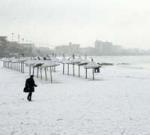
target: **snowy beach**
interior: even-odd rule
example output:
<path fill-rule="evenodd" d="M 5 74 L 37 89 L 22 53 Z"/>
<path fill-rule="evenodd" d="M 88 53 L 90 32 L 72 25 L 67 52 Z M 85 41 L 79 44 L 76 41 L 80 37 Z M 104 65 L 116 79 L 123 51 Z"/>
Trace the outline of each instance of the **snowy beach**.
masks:
<path fill-rule="evenodd" d="M 28 102 L 26 99 L 26 93 L 22 93 L 26 78 L 28 78 L 28 73 L 23 74 L 9 69 L 3 68 L 1 62 L 0 69 L 0 135 L 149 135 L 150 133 L 150 70 L 147 68 L 136 68 L 137 65 L 125 65 L 103 66 L 101 69 L 101 73 L 95 75 L 95 80 L 90 79 L 90 72 L 89 75 L 89 79 L 85 79 L 82 73 L 81 78 L 65 75 L 63 75 L 61 66 L 59 66 L 54 74 L 54 83 L 52 84 L 48 81 L 46 81 L 35 78 L 35 81 L 38 86 L 33 94 L 33 102 Z"/>

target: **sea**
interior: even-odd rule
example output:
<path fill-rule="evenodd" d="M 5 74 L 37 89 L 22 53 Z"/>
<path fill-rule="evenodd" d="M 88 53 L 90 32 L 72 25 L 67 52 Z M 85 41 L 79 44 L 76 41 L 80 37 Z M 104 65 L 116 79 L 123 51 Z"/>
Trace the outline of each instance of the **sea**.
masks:
<path fill-rule="evenodd" d="M 122 66 L 135 69 L 143 69 L 150 70 L 150 56 L 145 56 L 145 55 L 143 56 L 94 56 L 93 58 L 96 62 L 101 63 L 110 63 L 116 66 Z"/>

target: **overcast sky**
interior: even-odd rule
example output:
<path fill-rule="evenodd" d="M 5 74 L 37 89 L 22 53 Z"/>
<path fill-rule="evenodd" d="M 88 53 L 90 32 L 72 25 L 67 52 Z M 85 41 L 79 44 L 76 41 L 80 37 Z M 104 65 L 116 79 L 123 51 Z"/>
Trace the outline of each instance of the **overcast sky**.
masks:
<path fill-rule="evenodd" d="M 64 44 L 68 44 L 68 42 L 79 43 L 82 47 L 89 46 L 94 46 L 94 41 L 97 39 L 105 41 L 109 41 L 127 48 L 141 48 L 150 49 L 150 7 L 149 9 L 150 1 L 148 0 L 1 0 L 0 5 L 0 35 L 7 35 L 10 39 L 12 31 L 15 35 L 15 39 L 19 33 L 21 37 L 27 40 L 32 41 L 38 45 L 41 44 L 44 46 L 55 47 L 53 46 Z"/>

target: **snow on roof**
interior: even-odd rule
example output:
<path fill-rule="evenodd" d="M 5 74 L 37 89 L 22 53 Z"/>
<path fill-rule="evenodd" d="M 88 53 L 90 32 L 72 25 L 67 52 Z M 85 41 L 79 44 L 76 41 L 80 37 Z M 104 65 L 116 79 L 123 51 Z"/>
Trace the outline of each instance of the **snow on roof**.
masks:
<path fill-rule="evenodd" d="M 99 67 L 100 65 L 95 62 L 91 61 L 93 62 L 89 62 L 86 66 L 85 64 L 84 68 L 91 69 Z"/>
<path fill-rule="evenodd" d="M 73 59 L 69 61 L 71 65 L 72 64 L 79 64 L 80 63 L 82 59 L 80 58 L 76 58 L 74 59 Z"/>
<path fill-rule="evenodd" d="M 89 63 L 89 60 L 87 59 L 83 59 L 85 60 L 81 60 L 79 64 L 80 65 L 84 65 Z"/>
<path fill-rule="evenodd" d="M 80 58 L 72 58 L 72 57 L 68 59 L 64 58 L 61 59 L 60 62 L 66 64 L 77 64 L 81 62 L 83 60 L 79 57 Z"/>
<path fill-rule="evenodd" d="M 23 62 L 27 61 L 26 60 L 25 58 L 21 58 L 17 59 L 13 57 L 9 58 L 3 58 L 0 60 L 4 61 L 16 63 Z"/>
<path fill-rule="evenodd" d="M 42 60 L 28 60 L 24 62 L 26 63 L 24 64 L 31 65 L 35 65 L 40 63 L 44 63 L 43 62 Z"/>
<path fill-rule="evenodd" d="M 55 62 L 50 60 L 29 60 L 24 63 L 28 65 L 31 65 L 36 67 L 37 66 L 38 67 L 38 65 L 42 67 L 54 67 L 54 66 L 58 66 L 59 64 L 58 62 Z M 40 65 L 39 65 L 40 64 Z"/>
<path fill-rule="evenodd" d="M 55 62 L 59 62 L 60 60 L 59 59 L 55 57 L 51 57 L 51 59 L 50 57 L 51 61 Z"/>
<path fill-rule="evenodd" d="M 51 61 L 43 61 L 44 64 L 40 67 L 53 67 L 61 65 L 57 62 Z"/>

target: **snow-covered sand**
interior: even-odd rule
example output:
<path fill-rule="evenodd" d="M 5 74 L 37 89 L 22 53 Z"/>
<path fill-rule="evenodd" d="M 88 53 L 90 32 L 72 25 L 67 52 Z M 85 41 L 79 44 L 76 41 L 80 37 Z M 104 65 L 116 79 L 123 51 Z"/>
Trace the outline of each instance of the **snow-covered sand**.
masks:
<path fill-rule="evenodd" d="M 54 75 L 55 82 L 53 84 L 34 78 L 38 86 L 33 94 L 33 102 L 28 102 L 26 99 L 26 93 L 23 93 L 23 89 L 25 80 L 28 76 L 27 72 L 24 74 L 0 67 L 0 135 L 149 135 L 150 133 L 150 70 L 128 68 L 117 66 L 109 66 L 107 67 L 103 67 L 100 74 L 96 74 L 96 80 L 94 81 L 90 79 L 87 80 L 82 77 L 80 78 L 66 75 L 62 75 L 62 71 L 58 70 Z"/>

